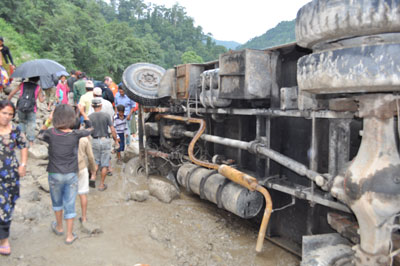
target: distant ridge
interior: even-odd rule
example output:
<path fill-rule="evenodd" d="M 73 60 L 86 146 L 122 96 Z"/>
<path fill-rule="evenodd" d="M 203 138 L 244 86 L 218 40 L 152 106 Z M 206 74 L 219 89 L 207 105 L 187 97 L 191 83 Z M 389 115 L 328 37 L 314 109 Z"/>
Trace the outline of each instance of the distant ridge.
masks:
<path fill-rule="evenodd" d="M 255 37 L 250 40 L 244 44 L 236 47 L 236 51 L 237 50 L 248 48 L 255 49 L 262 49 L 288 43 L 295 41 L 295 19 L 291 21 L 284 21 L 280 22 L 277 26 L 273 28 L 268 30 L 267 32 L 260 36 Z"/>
<path fill-rule="evenodd" d="M 220 45 L 226 47 L 229 51 L 229 49 L 233 50 L 237 49 L 235 48 L 241 45 L 241 44 L 237 42 L 233 41 L 223 41 L 214 39 L 215 43 L 218 45 Z"/>

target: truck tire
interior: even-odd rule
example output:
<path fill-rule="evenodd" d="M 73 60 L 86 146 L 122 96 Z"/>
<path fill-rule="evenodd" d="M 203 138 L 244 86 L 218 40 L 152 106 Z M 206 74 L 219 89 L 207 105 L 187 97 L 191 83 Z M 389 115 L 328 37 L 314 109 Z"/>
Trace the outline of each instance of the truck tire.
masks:
<path fill-rule="evenodd" d="M 160 99 L 158 96 L 158 86 L 162 77 L 165 73 L 165 69 L 157 65 L 152 64 L 148 63 L 138 63 L 130 65 L 124 72 L 122 79 L 123 79 L 123 83 L 127 89 L 127 96 L 140 104 L 144 106 L 154 106 L 158 105 Z"/>
<path fill-rule="evenodd" d="M 400 91 L 400 48 L 399 43 L 391 43 L 389 44 L 382 44 L 368 45 L 357 47 L 344 48 L 313 53 L 302 57 L 298 60 L 297 67 L 297 76 L 298 86 L 301 91 L 320 94 L 341 93 L 380 92 L 387 91 Z"/>
<path fill-rule="evenodd" d="M 360 36 L 384 33 L 400 32 L 400 0 L 315 0 L 303 6 L 298 12 L 296 19 L 296 39 L 299 46 L 311 48 L 316 44 L 323 43 L 356 36 Z"/>

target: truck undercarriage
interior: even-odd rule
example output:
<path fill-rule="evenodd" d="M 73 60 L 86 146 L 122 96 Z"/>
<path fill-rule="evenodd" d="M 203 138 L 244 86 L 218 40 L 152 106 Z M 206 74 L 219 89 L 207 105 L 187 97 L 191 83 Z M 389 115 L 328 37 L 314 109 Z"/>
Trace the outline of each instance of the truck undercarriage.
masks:
<path fill-rule="evenodd" d="M 299 10 L 296 21 L 296 43 L 260 50 L 231 51 L 220 56 L 219 60 L 201 64 L 186 64 L 167 70 L 151 64 L 134 64 L 126 69 L 123 78 L 129 96 L 140 104 L 139 121 L 139 139 L 141 163 L 146 172 L 164 175 L 177 185 L 245 219 L 252 219 L 261 225 L 255 251 L 262 252 L 262 241 L 266 237 L 302 256 L 302 265 L 391 265 L 398 252 L 398 225 L 396 219 L 400 210 L 400 189 L 399 122 L 400 102 L 398 92 L 400 88 L 400 1 L 340 1 L 314 0 Z"/>

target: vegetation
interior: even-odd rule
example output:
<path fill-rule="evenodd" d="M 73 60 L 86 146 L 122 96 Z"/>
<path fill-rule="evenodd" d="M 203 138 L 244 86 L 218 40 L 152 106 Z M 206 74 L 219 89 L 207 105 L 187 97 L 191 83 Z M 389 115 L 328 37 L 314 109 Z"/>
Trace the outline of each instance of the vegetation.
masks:
<path fill-rule="evenodd" d="M 269 30 L 261 36 L 255 37 L 250 40 L 246 43 L 236 48 L 238 50 L 247 48 L 258 49 L 262 49 L 275 46 L 280 45 L 287 43 L 294 42 L 295 40 L 295 20 L 290 21 L 283 21 L 279 23 L 276 27 Z"/>
<path fill-rule="evenodd" d="M 175 65 L 187 62 L 199 62 L 215 60 L 220 53 L 226 52 L 226 48 L 215 43 L 211 36 L 204 34 L 200 26 L 195 27 L 193 19 L 187 16 L 185 9 L 177 4 L 170 8 L 146 3 L 142 0 L 65 0 L 2 0 L 0 12 L 0 35 L 6 36 L 6 43 L 10 48 L 17 64 L 36 57 L 53 59 L 64 65 L 68 69 L 79 69 L 98 79 L 102 79 L 106 75 L 110 75 L 119 81 L 125 68 L 131 64 L 139 62 L 149 62 L 169 68 Z"/>

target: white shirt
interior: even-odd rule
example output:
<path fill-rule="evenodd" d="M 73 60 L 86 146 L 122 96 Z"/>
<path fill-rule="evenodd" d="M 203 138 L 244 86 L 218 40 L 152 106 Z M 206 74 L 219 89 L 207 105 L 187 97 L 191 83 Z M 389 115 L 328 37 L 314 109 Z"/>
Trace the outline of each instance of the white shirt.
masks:
<path fill-rule="evenodd" d="M 109 101 L 102 98 L 101 99 L 102 103 L 102 107 L 101 112 L 104 112 L 110 115 L 111 122 L 112 120 L 113 122 L 114 114 L 114 109 L 112 105 Z M 94 112 L 94 110 L 92 106 L 90 106 L 88 114 L 89 115 Z M 96 97 L 98 97 L 97 95 Z"/>

